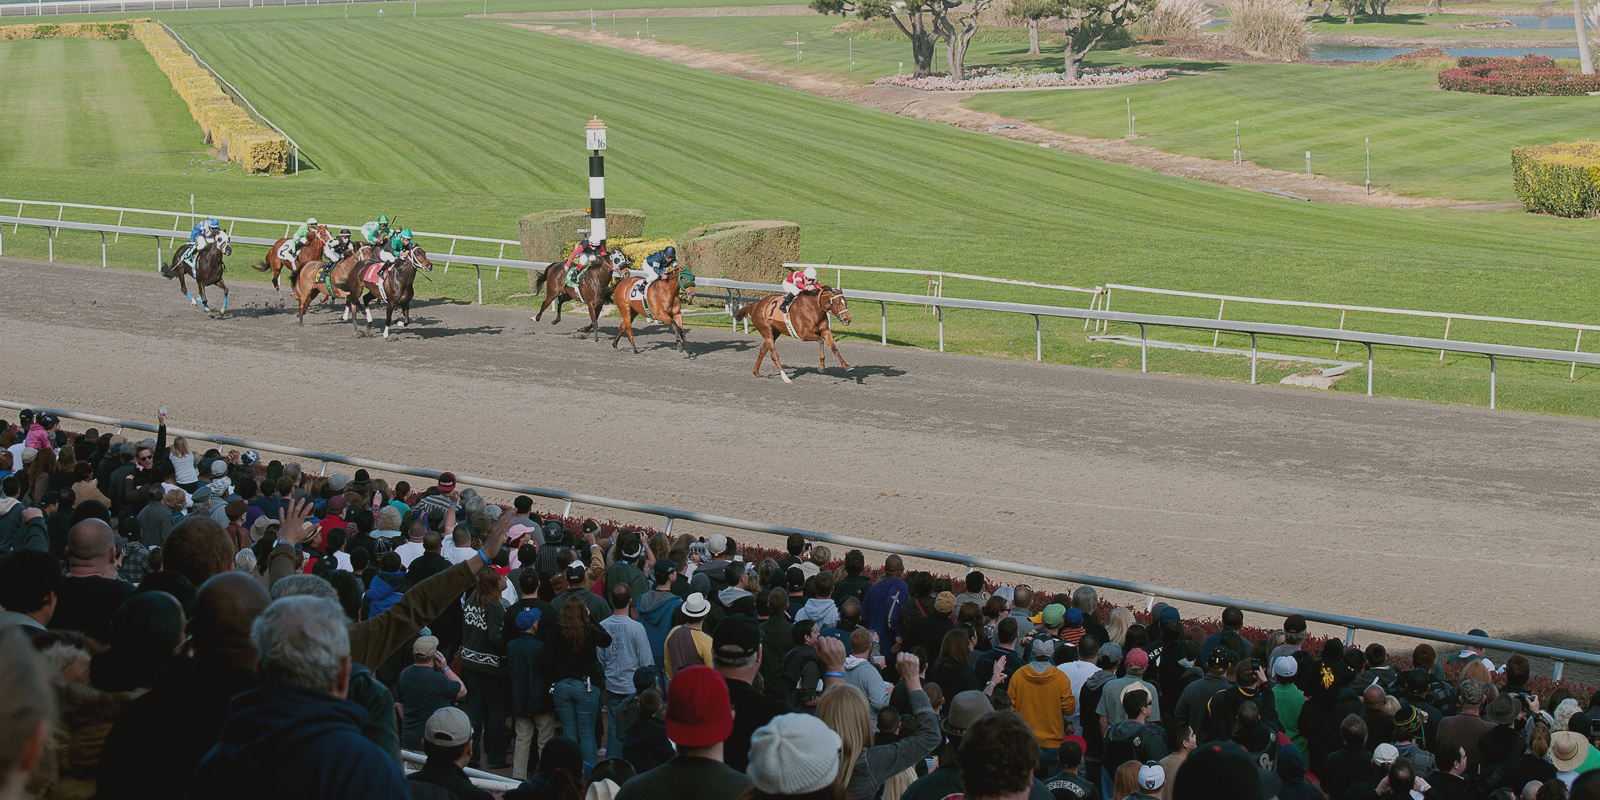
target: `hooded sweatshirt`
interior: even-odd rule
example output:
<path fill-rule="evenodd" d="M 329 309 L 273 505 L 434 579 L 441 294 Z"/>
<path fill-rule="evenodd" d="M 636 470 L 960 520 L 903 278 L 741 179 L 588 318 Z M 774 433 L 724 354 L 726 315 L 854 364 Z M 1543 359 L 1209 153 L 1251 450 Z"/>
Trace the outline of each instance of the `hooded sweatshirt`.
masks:
<path fill-rule="evenodd" d="M 731 586 L 720 590 L 717 594 L 717 599 L 720 605 L 725 609 L 731 608 L 733 603 L 743 598 L 749 597 L 754 598 L 751 593 L 741 588 Z M 817 625 L 820 629 L 821 624 Z"/>
<path fill-rule="evenodd" d="M 366 594 L 370 607 L 368 619 L 377 617 L 401 599 L 404 593 L 411 585 L 404 572 L 380 572 L 373 580 Z"/>
<path fill-rule="evenodd" d="M 355 703 L 313 689 L 283 684 L 269 684 L 236 696 L 230 704 L 219 743 L 210 750 L 197 769 L 186 796 L 190 798 L 295 798 L 301 800 L 320 798 L 393 798 L 409 796 L 398 765 L 388 754 L 360 734 L 364 710 Z"/>
<path fill-rule="evenodd" d="M 796 621 L 809 619 L 814 620 L 817 629 L 832 626 L 837 622 L 839 615 L 837 606 L 831 598 L 811 598 L 806 601 L 803 607 L 796 616 Z"/>
<path fill-rule="evenodd" d="M 0 501 L 0 552 L 8 552 L 25 549 L 48 550 L 48 533 L 45 519 L 41 517 L 26 523 L 22 520 L 24 507 L 18 499 L 4 496 Z"/>
<path fill-rule="evenodd" d="M 857 687 L 865 695 L 874 714 L 888 706 L 889 702 L 891 687 L 883 678 L 875 666 L 867 659 L 852 655 L 846 657 L 844 664 L 844 683 Z"/>
<path fill-rule="evenodd" d="M 636 600 L 639 622 L 644 625 L 655 664 L 662 667 L 665 663 L 663 653 L 664 644 L 671 627 L 673 613 L 683 600 L 671 592 L 652 590 Z"/>
<path fill-rule="evenodd" d="M 1041 747 L 1049 749 L 1059 748 L 1065 735 L 1064 717 L 1072 715 L 1076 708 L 1069 677 L 1046 661 L 1034 661 L 1016 672 L 1010 683 L 1010 693 L 1014 710 L 1024 718 L 1033 729 Z"/>

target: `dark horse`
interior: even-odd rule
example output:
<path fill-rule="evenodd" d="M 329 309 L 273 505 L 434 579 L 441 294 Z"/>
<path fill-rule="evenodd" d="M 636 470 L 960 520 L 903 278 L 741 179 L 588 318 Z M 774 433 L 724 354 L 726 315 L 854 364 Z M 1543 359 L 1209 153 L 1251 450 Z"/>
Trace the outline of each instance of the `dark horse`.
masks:
<path fill-rule="evenodd" d="M 850 370 L 835 345 L 829 324 L 829 314 L 835 315 L 848 326 L 851 321 L 843 292 L 823 285 L 819 290 L 803 293 L 790 304 L 787 320 L 779 309 L 783 295 L 771 295 L 741 308 L 736 315 L 736 319 L 748 319 L 764 339 L 753 373 L 759 378 L 762 359 L 770 353 L 773 363 L 780 369 L 780 376 L 786 383 L 791 382 L 776 354 L 775 339 L 785 332 L 803 341 L 819 341 L 819 370 L 825 370 L 827 350 L 831 350 L 843 369 Z"/>
<path fill-rule="evenodd" d="M 365 313 L 368 332 L 373 324 L 370 303 L 379 298 L 387 304 L 386 321 L 382 336 L 388 339 L 395 309 L 399 307 L 403 316 L 402 326 L 409 325 L 410 304 L 414 296 L 413 285 L 418 270 L 431 272 L 432 266 L 421 247 L 413 247 L 382 271 L 380 261 L 361 261 L 349 272 L 341 289 L 346 293 L 346 318 L 353 318 L 352 312 L 358 310 Z M 360 336 L 359 320 L 353 320 L 356 325 L 356 333 Z"/>
<path fill-rule="evenodd" d="M 622 278 L 612 291 L 612 298 L 620 313 L 621 321 L 617 332 L 612 339 L 615 349 L 625 332 L 635 353 L 639 352 L 634 337 L 632 323 L 636 317 L 649 317 L 669 326 L 675 334 L 674 348 L 687 350 L 681 307 L 680 290 L 694 287 L 694 275 L 678 266 L 674 266 L 648 287 L 643 287 L 644 279 L 640 277 Z"/>
<path fill-rule="evenodd" d="M 585 303 L 592 323 L 578 333 L 594 332 L 598 341 L 598 319 L 610 295 L 609 289 L 615 270 L 626 269 L 627 258 L 623 256 L 615 263 L 605 257 L 597 257 L 580 273 L 576 290 L 566 284 L 568 270 L 575 268 L 571 256 L 566 263 L 549 267 L 543 277 L 545 297 L 538 312 L 532 319 L 538 322 L 551 303 L 555 303 L 556 315 L 552 324 L 559 324 L 563 303 L 570 298 Z"/>
<path fill-rule="evenodd" d="M 209 305 L 203 289 L 210 284 L 220 286 L 224 293 L 219 315 L 225 315 L 228 302 L 228 289 L 223 280 L 224 265 L 223 258 L 232 255 L 230 238 L 226 232 L 218 231 L 212 245 L 199 253 L 193 273 L 197 284 L 198 299 L 188 291 L 185 277 L 189 272 L 189 265 L 184 259 L 193 245 L 186 245 L 174 251 L 170 265 L 162 269 L 163 275 L 169 279 L 176 277 L 180 283 L 180 288 L 193 305 L 200 306 L 209 311 Z"/>

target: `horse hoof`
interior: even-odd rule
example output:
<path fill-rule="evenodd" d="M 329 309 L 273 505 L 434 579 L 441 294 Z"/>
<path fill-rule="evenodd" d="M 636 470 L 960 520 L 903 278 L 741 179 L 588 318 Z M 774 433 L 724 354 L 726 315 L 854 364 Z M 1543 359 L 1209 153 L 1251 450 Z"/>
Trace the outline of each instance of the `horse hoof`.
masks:
<path fill-rule="evenodd" d="M 387 326 L 382 333 L 382 338 L 386 340 L 390 337 L 390 332 Z"/>
<path fill-rule="evenodd" d="M 786 371 L 781 371 L 780 376 L 785 384 L 792 384 L 792 381 L 787 374 Z"/>

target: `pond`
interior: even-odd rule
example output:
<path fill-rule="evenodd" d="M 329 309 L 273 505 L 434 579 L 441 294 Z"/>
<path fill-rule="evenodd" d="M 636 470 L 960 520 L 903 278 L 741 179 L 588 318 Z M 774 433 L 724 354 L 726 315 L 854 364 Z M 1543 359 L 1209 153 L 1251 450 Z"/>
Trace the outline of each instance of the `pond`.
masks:
<path fill-rule="evenodd" d="M 1414 47 L 1386 47 L 1351 45 L 1327 43 L 1312 43 L 1309 48 L 1308 60 L 1378 61 L 1420 48 Z M 1452 47 L 1444 49 L 1450 56 L 1488 56 L 1519 57 L 1530 53 L 1555 58 L 1578 58 L 1577 47 L 1515 48 L 1494 48 Z"/>
<path fill-rule="evenodd" d="M 1497 29 L 1502 30 L 1528 29 L 1539 30 L 1575 30 L 1574 19 L 1571 13 L 1563 16 L 1508 16 L 1503 18 L 1514 24 L 1510 27 Z"/>

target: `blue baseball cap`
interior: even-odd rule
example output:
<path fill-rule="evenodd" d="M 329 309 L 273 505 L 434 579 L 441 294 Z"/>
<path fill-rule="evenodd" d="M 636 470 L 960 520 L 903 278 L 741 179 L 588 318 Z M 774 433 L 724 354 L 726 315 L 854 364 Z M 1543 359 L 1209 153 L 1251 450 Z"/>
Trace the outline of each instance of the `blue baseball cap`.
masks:
<path fill-rule="evenodd" d="M 530 628 L 539 621 L 542 615 L 540 610 L 536 608 L 522 610 L 516 617 L 516 623 L 519 629 L 525 631 Z"/>

